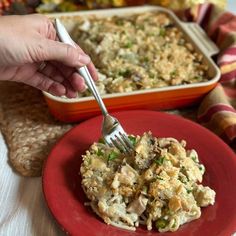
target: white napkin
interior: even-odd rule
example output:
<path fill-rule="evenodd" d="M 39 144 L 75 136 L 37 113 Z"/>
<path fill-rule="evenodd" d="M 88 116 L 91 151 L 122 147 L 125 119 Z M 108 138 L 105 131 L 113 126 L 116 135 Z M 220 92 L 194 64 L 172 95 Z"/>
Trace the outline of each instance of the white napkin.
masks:
<path fill-rule="evenodd" d="M 8 163 L 7 153 L 7 149 L 2 136 L 0 132 L 0 236 L 43 236 L 41 235 L 50 236 L 55 236 L 66 235 L 58 227 L 46 206 L 42 193 L 41 178 L 24 178 L 14 173 Z"/>

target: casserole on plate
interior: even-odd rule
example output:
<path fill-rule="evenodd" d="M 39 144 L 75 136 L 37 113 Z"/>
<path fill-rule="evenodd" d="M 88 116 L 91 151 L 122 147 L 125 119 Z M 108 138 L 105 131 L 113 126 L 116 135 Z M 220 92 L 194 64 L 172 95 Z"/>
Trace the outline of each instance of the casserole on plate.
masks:
<path fill-rule="evenodd" d="M 88 11 L 71 13 L 64 13 L 48 15 L 52 18 L 57 17 L 63 22 L 67 29 L 83 49 L 90 54 L 103 79 L 97 83 L 106 105 L 109 111 L 136 109 L 169 109 L 187 106 L 199 102 L 203 96 L 215 86 L 220 76 L 219 70 L 211 58 L 211 56 L 217 53 L 218 49 L 207 37 L 203 30 L 196 23 L 183 23 L 170 11 L 161 7 L 143 6 L 125 8 Z M 69 99 L 61 97 L 56 97 L 44 92 L 46 100 L 53 115 L 60 120 L 67 122 L 78 121 L 99 114 L 100 110 L 94 98 L 87 93 L 81 94 L 76 99 Z"/>

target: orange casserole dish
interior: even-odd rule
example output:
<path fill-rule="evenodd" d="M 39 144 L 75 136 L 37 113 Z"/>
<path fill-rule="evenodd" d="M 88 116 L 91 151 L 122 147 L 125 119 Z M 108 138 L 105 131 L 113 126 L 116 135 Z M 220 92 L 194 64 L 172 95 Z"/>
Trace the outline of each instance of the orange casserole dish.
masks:
<path fill-rule="evenodd" d="M 70 13 L 64 13 L 48 15 L 52 18 L 56 17 L 60 18 L 70 33 L 73 31 L 77 23 L 77 19 L 82 17 L 85 18 L 94 15 L 99 18 L 104 18 L 117 15 L 124 16 L 135 14 L 139 14 L 147 12 L 162 12 L 172 19 L 176 27 L 180 29 L 187 41 L 189 41 L 193 46 L 195 51 L 199 53 L 203 56 L 203 63 L 208 66 L 207 73 L 209 80 L 195 83 L 178 85 L 167 86 L 158 88 L 153 88 L 128 92 L 122 92 L 102 95 L 105 104 L 110 112 L 120 110 L 143 109 L 153 109 L 158 110 L 185 107 L 199 102 L 205 94 L 215 87 L 220 77 L 220 72 L 211 57 L 218 52 L 218 48 L 210 40 L 202 29 L 196 23 L 183 23 L 169 10 L 160 7 L 148 6 L 144 6 L 140 7 L 134 7 L 115 9 L 98 10 Z M 92 96 L 69 99 L 61 97 L 56 97 L 45 92 L 43 92 L 47 103 L 52 114 L 59 120 L 67 122 L 76 122 L 100 114 L 100 110 L 95 100 Z"/>

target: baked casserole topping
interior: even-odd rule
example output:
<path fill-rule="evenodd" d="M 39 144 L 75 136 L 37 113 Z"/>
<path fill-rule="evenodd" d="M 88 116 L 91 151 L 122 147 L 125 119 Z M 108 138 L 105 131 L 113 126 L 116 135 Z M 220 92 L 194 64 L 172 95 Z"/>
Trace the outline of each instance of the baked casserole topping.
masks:
<path fill-rule="evenodd" d="M 201 207 L 205 207 L 209 205 L 213 205 L 215 201 L 215 191 L 208 187 L 201 184 L 205 168 L 199 161 L 197 152 L 193 149 L 189 150 L 186 149 L 186 142 L 183 140 L 179 141 L 173 138 L 165 138 L 155 137 L 149 132 L 139 136 L 129 136 L 134 145 L 135 153 L 133 156 L 127 156 L 119 152 L 117 149 L 109 147 L 102 142 L 94 143 L 83 157 L 83 162 L 80 170 L 82 177 L 82 186 L 90 202 L 86 203 L 108 224 L 127 229 L 134 230 L 141 224 L 145 224 L 149 231 L 154 227 L 160 232 L 175 231 L 183 224 L 198 218 L 201 216 Z"/>
<path fill-rule="evenodd" d="M 78 43 L 91 57 L 99 73 L 99 81 L 96 83 L 101 94 L 118 93 L 177 85 L 181 85 L 204 82 L 208 80 L 208 66 L 204 64 L 202 55 L 196 52 L 192 44 L 186 40 L 183 32 L 178 28 L 170 17 L 164 13 L 159 12 L 155 13 L 148 12 L 124 17 L 114 16 L 106 18 L 101 18 L 91 17 L 86 19 L 82 18 L 78 20 L 78 24 L 75 28 L 73 37 Z M 85 93 L 78 96 L 88 96 L 90 92 L 86 91 Z"/>

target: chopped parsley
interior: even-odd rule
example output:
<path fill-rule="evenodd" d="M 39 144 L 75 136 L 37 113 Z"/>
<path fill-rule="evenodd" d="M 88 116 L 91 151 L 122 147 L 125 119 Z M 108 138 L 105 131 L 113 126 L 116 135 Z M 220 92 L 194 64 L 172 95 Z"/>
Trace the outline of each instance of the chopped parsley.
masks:
<path fill-rule="evenodd" d="M 129 135 L 128 137 L 133 146 L 135 146 L 137 141 L 136 142 L 136 137 Z"/>
<path fill-rule="evenodd" d="M 170 75 L 171 77 L 175 77 L 177 74 L 177 72 L 175 70 L 171 72 Z"/>
<path fill-rule="evenodd" d="M 193 191 L 191 189 L 186 189 L 187 193 L 189 194 Z"/>
<path fill-rule="evenodd" d="M 201 165 L 198 167 L 200 171 L 204 171 L 204 167 Z"/>
<path fill-rule="evenodd" d="M 162 180 L 164 179 L 158 176 L 156 176 L 156 179 L 161 180 Z"/>
<path fill-rule="evenodd" d="M 201 81 L 203 78 L 200 76 L 196 76 L 192 79 L 199 81 Z"/>
<path fill-rule="evenodd" d="M 144 25 L 136 25 L 136 29 L 140 30 L 144 30 L 145 29 Z"/>
<path fill-rule="evenodd" d="M 187 184 L 187 183 L 189 180 L 188 176 L 187 176 L 183 174 L 180 176 L 179 174 L 178 179 L 178 180 L 185 184 Z"/>
<path fill-rule="evenodd" d="M 147 186 L 143 186 L 142 189 L 143 192 L 147 193 L 148 189 L 148 187 Z"/>
<path fill-rule="evenodd" d="M 109 161 L 116 159 L 119 155 L 117 152 L 113 151 L 110 153 L 109 154 L 107 160 L 108 158 L 108 162 Z"/>
<path fill-rule="evenodd" d="M 124 23 L 123 19 L 117 19 L 115 23 L 117 24 L 115 25 L 122 26 L 124 25 Z"/>
<path fill-rule="evenodd" d="M 163 37 L 166 35 L 166 30 L 164 28 L 160 28 L 159 35 Z"/>
<path fill-rule="evenodd" d="M 177 219 L 174 219 L 174 223 L 171 227 L 171 228 L 175 228 L 177 223 L 176 220 Z"/>
<path fill-rule="evenodd" d="M 194 155 L 192 155 L 191 158 L 195 163 L 197 160 L 196 156 Z"/>
<path fill-rule="evenodd" d="M 127 70 L 122 70 L 118 72 L 118 75 L 121 76 L 126 77 L 130 77 L 132 73 L 131 72 L 129 69 L 125 69 Z"/>
<path fill-rule="evenodd" d="M 151 79 L 155 78 L 155 75 L 152 73 L 150 73 L 149 76 Z"/>
<path fill-rule="evenodd" d="M 123 46 L 126 48 L 131 48 L 133 45 L 134 44 L 130 41 L 129 41 Z"/>
<path fill-rule="evenodd" d="M 102 137 L 98 140 L 98 144 L 99 143 L 105 144 L 105 142 L 103 138 Z"/>
<path fill-rule="evenodd" d="M 165 157 L 159 157 L 158 159 L 154 160 L 155 163 L 159 165 L 162 165 L 164 162 L 165 161 Z"/>
<path fill-rule="evenodd" d="M 101 149 L 98 149 L 97 154 L 99 156 L 103 156 L 103 153 Z"/>
<path fill-rule="evenodd" d="M 145 57 L 141 60 L 144 60 L 142 61 L 146 63 L 149 62 L 149 58 L 147 57 Z"/>

